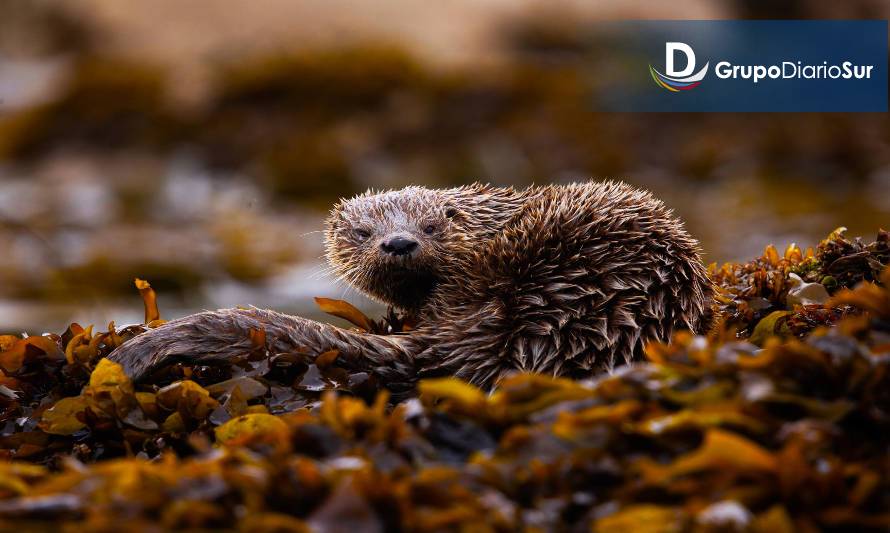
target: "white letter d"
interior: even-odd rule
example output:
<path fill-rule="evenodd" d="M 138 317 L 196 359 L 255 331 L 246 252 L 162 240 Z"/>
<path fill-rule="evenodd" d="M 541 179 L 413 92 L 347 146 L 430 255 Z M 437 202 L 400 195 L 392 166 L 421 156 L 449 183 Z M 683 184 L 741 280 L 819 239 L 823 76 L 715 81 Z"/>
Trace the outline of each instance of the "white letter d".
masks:
<path fill-rule="evenodd" d="M 665 47 L 665 72 L 667 76 L 682 77 L 690 75 L 694 71 L 695 63 L 695 55 L 693 50 L 688 44 L 679 42 L 666 42 Z M 687 57 L 687 63 L 685 68 L 681 71 L 674 71 L 674 56 L 677 51 L 684 53 Z"/>

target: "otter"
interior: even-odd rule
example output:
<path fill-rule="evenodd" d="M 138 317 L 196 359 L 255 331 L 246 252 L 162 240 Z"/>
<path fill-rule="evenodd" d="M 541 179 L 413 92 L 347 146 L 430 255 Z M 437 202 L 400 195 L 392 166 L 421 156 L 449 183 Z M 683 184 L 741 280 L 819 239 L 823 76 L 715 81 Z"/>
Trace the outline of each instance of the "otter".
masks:
<path fill-rule="evenodd" d="M 336 204 L 326 222 L 326 257 L 340 277 L 370 297 L 408 313 L 417 319 L 417 326 L 405 334 L 379 335 L 345 329 L 294 316 L 256 308 L 207 311 L 175 320 L 131 339 L 108 356 L 136 380 L 157 366 L 176 360 L 199 362 L 228 359 L 252 349 L 251 330 L 264 330 L 267 347 L 273 354 L 296 349 L 317 353 L 338 349 L 341 364 L 373 372 L 389 386 L 410 388 L 419 378 L 452 375 L 489 390 L 509 371 L 528 371 L 575 378 L 591 377 L 640 358 L 644 342 L 669 340 L 675 330 L 704 331 L 713 290 L 699 255 L 698 245 L 671 210 L 649 192 L 614 181 L 528 187 L 520 190 L 480 184 L 440 190 L 415 186 L 382 192 L 371 191 Z"/>

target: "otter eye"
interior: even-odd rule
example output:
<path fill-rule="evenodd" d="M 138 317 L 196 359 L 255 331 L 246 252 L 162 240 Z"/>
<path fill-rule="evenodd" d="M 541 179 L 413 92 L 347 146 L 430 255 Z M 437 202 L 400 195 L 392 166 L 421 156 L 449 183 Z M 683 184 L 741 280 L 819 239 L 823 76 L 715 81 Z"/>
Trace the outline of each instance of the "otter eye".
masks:
<path fill-rule="evenodd" d="M 457 210 L 454 208 L 451 208 L 447 209 L 445 214 L 447 218 L 452 218 L 457 215 Z"/>
<path fill-rule="evenodd" d="M 429 235 L 434 233 L 436 228 L 433 224 L 429 224 L 423 230 L 425 234 Z"/>
<path fill-rule="evenodd" d="M 363 241 L 368 239 L 370 236 L 370 232 L 366 230 L 362 229 L 355 229 L 354 232 L 355 235 L 358 239 Z"/>

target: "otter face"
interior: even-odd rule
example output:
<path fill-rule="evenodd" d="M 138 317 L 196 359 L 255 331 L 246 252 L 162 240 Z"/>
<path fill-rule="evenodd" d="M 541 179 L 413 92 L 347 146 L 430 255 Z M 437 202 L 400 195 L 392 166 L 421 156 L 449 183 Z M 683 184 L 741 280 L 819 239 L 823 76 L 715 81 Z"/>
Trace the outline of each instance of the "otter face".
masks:
<path fill-rule="evenodd" d="M 456 234 L 454 226 L 459 213 L 441 192 L 419 187 L 409 187 L 401 190 L 376 193 L 369 192 L 339 203 L 332 210 L 326 224 L 326 252 L 328 260 L 339 276 L 366 294 L 383 302 L 411 312 L 416 312 L 427 301 L 453 256 Z"/>

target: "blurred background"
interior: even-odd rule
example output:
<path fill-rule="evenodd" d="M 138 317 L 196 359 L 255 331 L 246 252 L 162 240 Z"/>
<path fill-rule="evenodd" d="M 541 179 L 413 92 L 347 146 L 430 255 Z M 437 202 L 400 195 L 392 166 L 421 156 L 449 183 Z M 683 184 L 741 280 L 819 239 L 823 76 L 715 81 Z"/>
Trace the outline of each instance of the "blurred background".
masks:
<path fill-rule="evenodd" d="M 0 26 L 0 333 L 62 331 L 70 323 L 141 322 L 142 306 L 132 278 L 147 278 L 159 292 L 162 315 L 168 319 L 201 309 L 251 304 L 316 317 L 312 296 L 344 298 L 372 313 L 379 309 L 323 273 L 321 228 L 326 211 L 336 199 L 368 189 L 420 184 L 438 188 L 477 181 L 520 186 L 613 176 L 650 189 L 676 209 L 702 243 L 708 263 L 752 258 L 768 243 L 813 245 L 838 225 L 869 238 L 890 221 L 890 126 L 887 114 L 598 114 L 596 96 L 608 67 L 609 49 L 590 28 L 594 21 L 608 19 L 811 18 L 889 18 L 890 3 L 876 0 L 772 2 L 768 0 L 546 1 L 355 2 L 344 0 L 156 0 L 135 3 L 116 0 L 4 0 Z"/>

